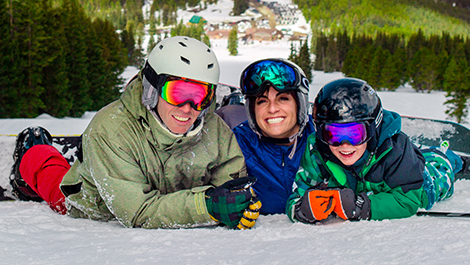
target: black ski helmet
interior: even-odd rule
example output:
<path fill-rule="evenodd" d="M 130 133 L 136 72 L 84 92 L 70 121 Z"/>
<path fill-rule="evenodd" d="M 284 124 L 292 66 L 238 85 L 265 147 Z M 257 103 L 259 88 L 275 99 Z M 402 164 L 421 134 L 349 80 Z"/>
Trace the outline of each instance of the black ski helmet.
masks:
<path fill-rule="evenodd" d="M 352 78 L 340 78 L 332 81 L 326 84 L 321 88 L 316 97 L 314 103 L 313 112 L 314 122 L 318 133 L 322 124 L 331 123 L 366 122 L 369 126 L 370 137 L 376 134 L 377 129 L 380 125 L 383 117 L 383 111 L 381 101 L 376 92 L 368 83 L 360 79 Z"/>

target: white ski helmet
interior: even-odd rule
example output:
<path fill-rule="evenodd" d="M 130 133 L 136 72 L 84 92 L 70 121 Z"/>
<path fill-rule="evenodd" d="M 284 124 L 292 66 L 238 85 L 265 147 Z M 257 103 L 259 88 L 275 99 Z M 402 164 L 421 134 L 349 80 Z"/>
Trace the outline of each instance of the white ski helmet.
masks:
<path fill-rule="evenodd" d="M 220 70 L 218 61 L 213 51 L 205 44 L 193 38 L 182 36 L 178 36 L 170 38 L 164 39 L 156 45 L 149 55 L 144 67 L 143 73 L 144 77 L 143 84 L 144 89 L 142 99 L 142 103 L 152 110 L 157 105 L 161 87 L 166 79 L 166 75 L 188 78 L 210 83 L 216 85 L 219 83 Z"/>

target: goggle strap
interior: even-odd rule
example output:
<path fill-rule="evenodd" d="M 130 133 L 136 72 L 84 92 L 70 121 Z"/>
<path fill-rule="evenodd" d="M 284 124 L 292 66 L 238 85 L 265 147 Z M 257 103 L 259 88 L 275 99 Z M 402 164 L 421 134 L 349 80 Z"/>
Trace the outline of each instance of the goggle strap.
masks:
<path fill-rule="evenodd" d="M 168 76 L 164 74 L 160 75 L 157 73 L 155 71 L 150 65 L 147 61 L 144 67 L 143 72 L 143 73 L 151 85 L 159 90 L 164 84 Z"/>
<path fill-rule="evenodd" d="M 241 76 L 242 80 L 241 85 L 242 90 L 246 95 L 251 97 L 260 95 L 265 89 L 267 83 L 275 87 L 277 91 L 293 91 L 299 89 L 303 85 L 303 76 L 296 67 L 288 62 L 282 60 L 276 59 L 271 59 L 267 60 L 263 60 L 255 62 L 249 65 L 243 72 Z M 287 86 L 282 89 L 277 88 L 270 80 L 265 80 L 259 85 L 257 89 L 250 87 L 247 89 L 249 82 L 244 81 L 248 72 L 256 72 L 253 70 L 255 66 L 260 67 L 257 65 L 268 62 L 282 63 L 293 70 L 295 77 L 295 84 L 297 85 L 291 86 Z M 308 79 L 307 82 L 308 85 Z"/>

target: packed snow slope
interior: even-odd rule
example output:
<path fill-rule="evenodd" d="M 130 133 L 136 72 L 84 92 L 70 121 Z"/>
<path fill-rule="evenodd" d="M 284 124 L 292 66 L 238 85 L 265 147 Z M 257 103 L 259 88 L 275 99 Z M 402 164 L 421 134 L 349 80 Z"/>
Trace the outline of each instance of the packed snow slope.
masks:
<path fill-rule="evenodd" d="M 322 226 L 315 226 L 289 222 L 286 215 L 261 216 L 253 230 L 245 231 L 233 231 L 222 227 L 212 228 L 163 230 L 126 229 L 117 222 L 106 223 L 82 219 L 75 219 L 53 213 L 45 203 L 18 202 L 0 202 L 0 256 L 3 264 L 171 264 L 297 264 L 301 263 L 320 264 L 469 264 L 470 248 L 470 218 L 411 217 L 406 219 L 378 221 L 343 222 Z M 409 115 L 445 119 L 443 103 L 445 99 L 444 93 L 417 94 L 406 87 L 394 92 L 380 92 L 384 107 Z M 256 59 L 275 56 L 286 57 L 289 52 L 289 43 L 259 44 L 239 48 L 241 56 L 229 57 L 223 43 L 215 43 L 214 48 L 221 63 L 222 76 L 221 82 L 237 85 L 239 75 L 244 66 Z M 80 119 L 58 119 L 44 115 L 34 119 L 10 119 L 0 120 L 0 133 L 16 133 L 28 125 L 42 125 L 55 134 L 81 134 L 94 113 L 88 113 Z M 455 183 L 455 193 L 452 198 L 437 205 L 433 210 L 470 212 L 470 180 L 460 180 Z M 0 159 L 7 162 L 0 166 L 0 185 L 8 187 L 8 174 L 12 151 L 0 147 Z M 313 99 L 320 86 L 329 80 L 341 77 L 340 73 L 327 74 L 316 72 L 311 88 L 310 99 Z M 128 69 L 127 75 L 132 76 L 138 70 Z M 8 137 L 10 149 L 15 137 Z"/>
<path fill-rule="evenodd" d="M 395 220 L 350 222 L 340 222 L 328 225 L 316 226 L 290 222 L 285 214 L 261 216 L 253 229 L 245 231 L 234 231 L 222 227 L 212 228 L 155 230 L 127 229 L 115 221 L 106 223 L 82 219 L 75 219 L 53 213 L 45 203 L 16 202 L 0 202 L 0 263 L 5 264 L 462 264 L 470 264 L 470 218 L 413 217 Z M 239 56 L 228 56 L 226 40 L 217 40 L 211 44 L 221 64 L 221 82 L 238 86 L 240 73 L 246 65 L 255 60 L 270 57 L 288 58 L 290 43 L 284 41 L 256 43 L 248 46 L 239 45 Z M 414 93 L 410 87 L 404 87 L 395 92 L 379 92 L 384 107 L 404 115 L 441 119 L 446 119 L 444 103 L 446 99 L 444 92 Z M 53 134 L 81 134 L 95 113 L 89 111 L 81 118 L 68 118 L 58 119 L 45 114 L 33 119 L 0 119 L 0 134 L 16 134 L 27 126 L 40 125 L 46 128 Z M 455 183 L 455 195 L 448 200 L 437 204 L 433 210 L 442 211 L 470 212 L 470 180 L 460 180 Z M 9 189 L 8 176 L 12 162 L 14 137 L 0 136 L 0 185 Z M 326 74 L 314 71 L 314 78 L 310 88 L 310 100 L 313 100 L 320 87 L 328 81 L 343 76 L 339 73 Z M 123 75 L 128 79 L 139 70 L 129 67 Z M 204 18 L 211 20 L 210 14 L 227 14 L 222 11 L 204 13 Z M 229 0 L 218 0 L 223 4 Z"/>

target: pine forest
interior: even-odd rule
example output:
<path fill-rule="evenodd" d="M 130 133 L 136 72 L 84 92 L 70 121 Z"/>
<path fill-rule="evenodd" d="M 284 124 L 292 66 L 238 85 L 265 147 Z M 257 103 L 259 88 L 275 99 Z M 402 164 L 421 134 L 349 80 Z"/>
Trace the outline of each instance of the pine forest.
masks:
<path fill-rule="evenodd" d="M 119 97 L 123 82 L 119 76 L 129 64 L 141 68 L 145 55 L 143 48 L 144 27 L 151 36 L 148 51 L 162 38 L 161 27 L 171 28 L 164 37 L 183 35 L 194 37 L 210 45 L 209 37 L 203 24 L 187 25 L 175 15 L 178 9 L 203 10 L 218 0 L 154 0 L 148 9 L 143 9 L 145 0 L 1 0 L 0 8 L 0 118 L 35 117 L 45 112 L 55 117 L 79 117 L 86 111 L 95 111 Z M 458 121 L 466 115 L 466 108 L 470 95 L 470 0 L 418 0 L 414 1 L 398 0 L 293 0 L 310 24 L 312 32 L 307 39 L 301 42 L 298 50 L 292 46 L 289 59 L 300 65 L 311 79 L 312 69 L 326 72 L 341 71 L 347 76 L 360 78 L 368 81 L 373 87 L 383 90 L 393 90 L 408 82 L 418 93 L 438 90 L 447 92 L 448 115 L 456 117 Z M 238 15 L 262 2 L 257 0 L 234 0 L 232 13 Z M 238 47 L 236 26 L 230 34 L 227 50 L 236 57 Z"/>

